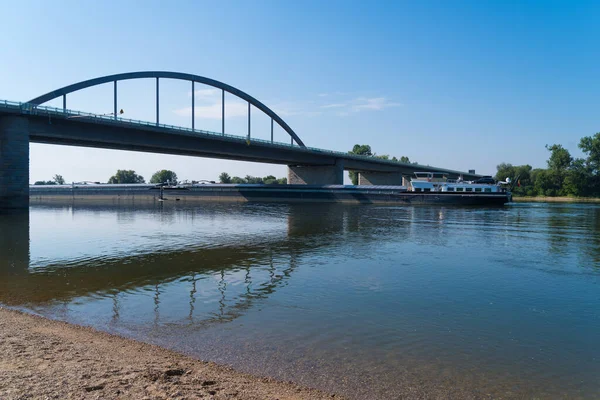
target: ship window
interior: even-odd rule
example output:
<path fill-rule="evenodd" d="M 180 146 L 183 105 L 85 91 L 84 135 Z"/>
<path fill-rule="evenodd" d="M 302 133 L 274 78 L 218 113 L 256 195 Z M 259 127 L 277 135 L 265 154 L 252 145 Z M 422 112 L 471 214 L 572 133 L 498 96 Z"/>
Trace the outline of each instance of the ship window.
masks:
<path fill-rule="evenodd" d="M 429 192 L 432 190 L 429 188 L 424 188 L 424 192 Z"/>
<path fill-rule="evenodd" d="M 464 189 L 461 187 L 457 187 L 456 190 L 458 192 L 462 192 Z"/>
<path fill-rule="evenodd" d="M 473 190 L 473 188 L 466 188 L 466 192 L 472 192 Z"/>
<path fill-rule="evenodd" d="M 421 192 L 421 188 L 415 188 L 415 192 Z"/>
<path fill-rule="evenodd" d="M 481 192 L 482 190 L 482 188 L 475 188 L 475 192 Z"/>
<path fill-rule="evenodd" d="M 492 189 L 490 188 L 485 188 L 484 191 L 487 192 L 492 192 Z"/>
<path fill-rule="evenodd" d="M 454 190 L 454 188 L 452 187 L 448 187 L 447 190 L 449 192 L 453 192 Z"/>

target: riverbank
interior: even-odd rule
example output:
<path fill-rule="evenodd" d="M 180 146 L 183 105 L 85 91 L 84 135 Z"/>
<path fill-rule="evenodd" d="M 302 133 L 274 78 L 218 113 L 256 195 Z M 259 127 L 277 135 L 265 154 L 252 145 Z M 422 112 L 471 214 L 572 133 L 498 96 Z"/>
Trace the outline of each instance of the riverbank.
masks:
<path fill-rule="evenodd" d="M 119 337 L 91 329 L 7 309 L 0 307 L 0 399 L 40 398 L 83 399 L 252 399 L 322 399 L 335 397 L 319 391 L 284 382 L 244 374 L 213 363 L 200 361 L 159 347 Z"/>
<path fill-rule="evenodd" d="M 562 196 L 558 197 L 540 196 L 531 197 L 527 196 L 521 197 L 513 197 L 513 202 L 536 202 L 559 203 L 600 203 L 600 198 L 573 197 Z"/>

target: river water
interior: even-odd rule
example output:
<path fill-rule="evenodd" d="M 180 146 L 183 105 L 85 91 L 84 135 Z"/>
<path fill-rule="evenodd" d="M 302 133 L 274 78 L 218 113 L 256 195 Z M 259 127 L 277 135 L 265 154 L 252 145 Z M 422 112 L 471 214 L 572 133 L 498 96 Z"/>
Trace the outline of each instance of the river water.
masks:
<path fill-rule="evenodd" d="M 480 397 L 600 398 L 600 207 L 595 205 L 515 204 L 502 208 L 421 207 L 324 204 L 200 204 L 193 207 L 180 204 L 33 204 L 28 215 L 0 215 L 0 304 L 158 344 L 206 360 L 231 365 L 239 370 L 294 381 L 358 399 L 422 396 Z"/>

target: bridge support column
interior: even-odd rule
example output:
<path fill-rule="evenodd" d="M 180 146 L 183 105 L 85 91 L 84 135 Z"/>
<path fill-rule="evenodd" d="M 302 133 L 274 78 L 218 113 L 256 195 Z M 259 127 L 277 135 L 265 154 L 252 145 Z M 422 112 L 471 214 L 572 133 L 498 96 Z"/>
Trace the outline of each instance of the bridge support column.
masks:
<path fill-rule="evenodd" d="M 0 211 L 11 209 L 26 209 L 29 205 L 29 123 L 26 117 L 12 116 L 0 117 Z"/>
<path fill-rule="evenodd" d="M 395 185 L 399 186 L 403 184 L 403 175 L 399 172 L 359 172 L 358 181 L 358 185 Z"/>
<path fill-rule="evenodd" d="M 337 160 L 335 165 L 315 166 L 300 165 L 296 166 L 288 165 L 288 184 L 328 185 L 336 184 L 343 185 L 343 177 L 344 169 L 342 160 Z"/>

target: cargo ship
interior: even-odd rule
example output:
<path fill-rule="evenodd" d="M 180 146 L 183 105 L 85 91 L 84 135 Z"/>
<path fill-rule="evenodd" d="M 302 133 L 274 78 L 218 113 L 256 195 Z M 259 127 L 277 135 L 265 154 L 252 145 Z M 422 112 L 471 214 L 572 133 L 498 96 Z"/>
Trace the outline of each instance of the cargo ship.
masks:
<path fill-rule="evenodd" d="M 382 186 L 326 185 L 232 184 L 194 184 L 172 185 L 132 184 L 84 184 L 37 186 L 30 186 L 30 199 L 34 204 L 36 201 L 70 199 L 75 200 L 98 200 L 102 199 L 168 202 L 174 201 L 183 202 L 207 201 L 296 202 L 329 202 L 375 204 L 436 204 L 459 205 L 480 205 L 499 206 L 512 201 L 509 189 L 510 181 L 497 183 L 491 179 L 465 182 L 460 179 L 454 180 L 447 179 L 443 174 L 425 172 L 421 173 L 417 172 L 408 187 L 397 185 Z"/>

